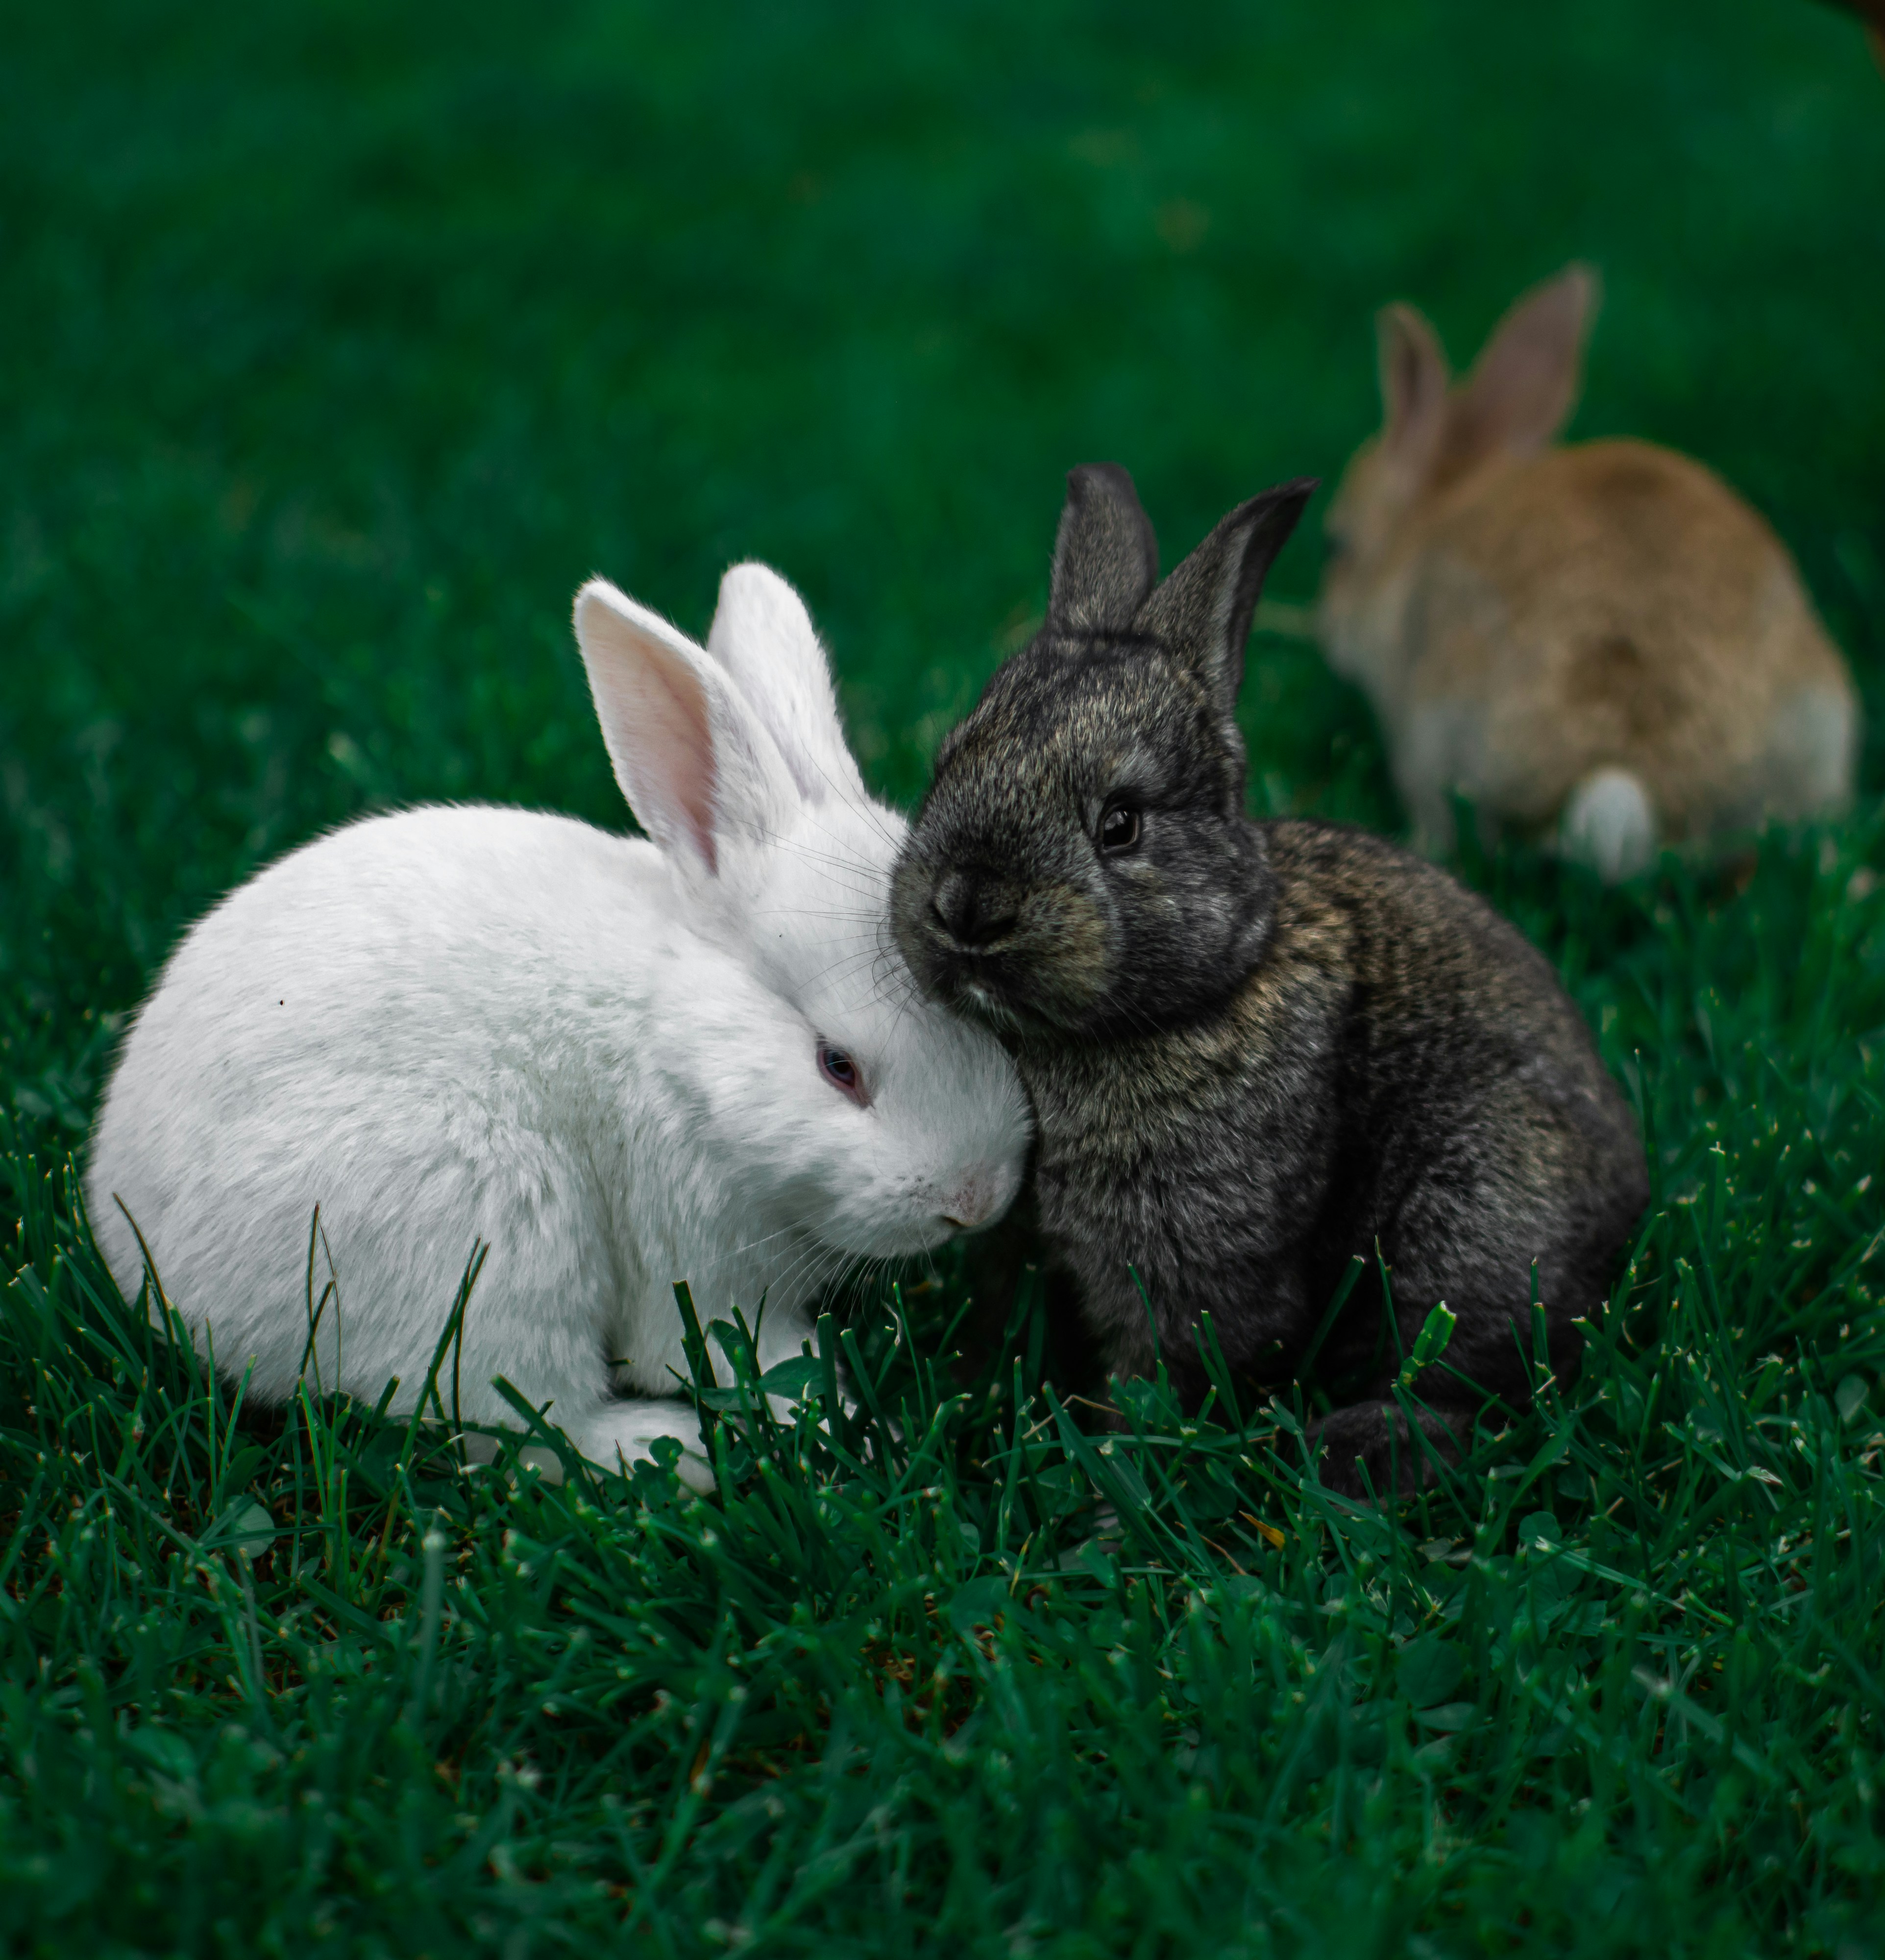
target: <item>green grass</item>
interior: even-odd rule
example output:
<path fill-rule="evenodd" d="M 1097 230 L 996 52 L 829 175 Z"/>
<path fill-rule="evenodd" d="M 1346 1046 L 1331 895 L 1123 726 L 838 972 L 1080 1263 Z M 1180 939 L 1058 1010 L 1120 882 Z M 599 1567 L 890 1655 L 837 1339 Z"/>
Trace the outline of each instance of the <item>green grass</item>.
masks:
<path fill-rule="evenodd" d="M 8 1231 L 0 1333 L 0 1937 L 26 1953 L 938 1955 L 1867 1955 L 1885 1943 L 1885 90 L 1849 22 L 1795 0 L 1511 5 L 740 7 L 116 5 L 6 10 L 0 85 L 0 1064 Z M 1064 469 L 1105 455 L 1133 466 L 1173 558 L 1239 496 L 1304 469 L 1331 474 L 1373 419 L 1370 313 L 1389 296 L 1418 298 L 1463 357 L 1517 289 L 1575 254 L 1600 262 L 1609 289 L 1578 430 L 1670 441 L 1719 466 L 1775 517 L 1859 674 L 1874 728 L 1860 809 L 1718 873 L 1674 867 L 1617 894 L 1519 852 L 1461 867 L 1556 959 L 1644 1114 L 1657 1195 L 1575 1389 L 1482 1436 L 1447 1487 L 1393 1513 L 1354 1514 L 1303 1477 L 1288 1408 L 1218 1402 L 1188 1424 L 1145 1391 L 1135 1437 L 1100 1445 L 1068 1415 L 1075 1364 L 1028 1286 L 1001 1323 L 985 1253 L 849 1316 L 855 1418 L 814 1378 L 793 1430 L 720 1428 L 721 1493 L 696 1501 L 667 1478 L 463 1475 L 438 1437 L 321 1400 L 259 1411 L 115 1297 L 75 1214 L 71 1170 L 122 1017 L 189 919 L 269 857 L 362 809 L 428 797 L 498 797 L 621 820 L 565 626 L 569 593 L 597 568 L 697 629 L 725 562 L 763 556 L 805 590 L 833 648 L 859 752 L 887 793 L 913 797 L 935 739 L 1040 606 Z M 1256 803 L 1399 823 L 1367 712 L 1303 645 L 1259 637 L 1246 698 Z M 710 1404 L 737 1405 L 734 1338 L 711 1344 Z M 1277 597 L 1310 596 L 1310 539 L 1279 566 Z"/>

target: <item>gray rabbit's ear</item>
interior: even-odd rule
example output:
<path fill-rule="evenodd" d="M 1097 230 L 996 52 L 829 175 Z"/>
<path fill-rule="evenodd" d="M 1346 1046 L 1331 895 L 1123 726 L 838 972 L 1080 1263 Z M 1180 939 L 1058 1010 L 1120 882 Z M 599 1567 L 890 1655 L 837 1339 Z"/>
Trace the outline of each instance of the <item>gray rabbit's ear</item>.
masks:
<path fill-rule="evenodd" d="M 1199 673 L 1229 718 L 1242 682 L 1244 648 L 1267 570 L 1298 521 L 1318 479 L 1301 479 L 1271 488 L 1237 507 L 1173 570 L 1140 609 L 1134 625 Z"/>
<path fill-rule="evenodd" d="M 1116 463 L 1082 465 L 1069 473 L 1068 496 L 1057 533 L 1047 619 L 1051 627 L 1075 633 L 1126 630 L 1129 628 L 1157 578 L 1157 541 L 1127 470 Z"/>

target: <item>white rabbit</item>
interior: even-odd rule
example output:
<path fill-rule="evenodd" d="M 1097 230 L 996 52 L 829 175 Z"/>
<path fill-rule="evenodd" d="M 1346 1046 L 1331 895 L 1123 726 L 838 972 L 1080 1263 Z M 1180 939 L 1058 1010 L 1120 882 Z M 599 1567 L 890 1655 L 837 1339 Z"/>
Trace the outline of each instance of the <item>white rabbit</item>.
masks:
<path fill-rule="evenodd" d="M 801 600 L 767 568 L 742 565 L 724 578 L 710 654 L 599 578 L 577 595 L 575 626 L 616 778 L 651 842 L 616 837 L 563 816 L 489 807 L 428 807 L 359 822 L 294 851 L 227 898 L 184 938 L 128 1036 L 96 1125 L 85 1182 L 97 1242 L 128 1297 L 142 1278 L 142 1237 L 166 1294 L 218 1363 L 269 1402 L 293 1395 L 307 1349 L 310 1217 L 320 1208 L 314 1293 L 334 1281 L 308 1376 L 373 1401 L 396 1376 L 395 1412 L 413 1408 L 474 1240 L 489 1249 L 465 1316 L 455 1375 L 467 1421 L 515 1424 L 492 1379 L 504 1376 L 592 1460 L 633 1459 L 658 1435 L 681 1440 L 689 1481 L 708 1481 L 693 1407 L 673 1394 L 686 1365 L 673 1282 L 689 1281 L 704 1323 L 737 1304 L 759 1322 L 763 1367 L 800 1351 L 820 1287 L 853 1259 L 919 1254 L 1001 1214 L 1018 1189 L 1031 1125 L 1015 1071 L 995 1039 L 917 998 L 886 926 L 888 879 L 906 826 L 868 795 L 842 738 L 824 654 Z"/>

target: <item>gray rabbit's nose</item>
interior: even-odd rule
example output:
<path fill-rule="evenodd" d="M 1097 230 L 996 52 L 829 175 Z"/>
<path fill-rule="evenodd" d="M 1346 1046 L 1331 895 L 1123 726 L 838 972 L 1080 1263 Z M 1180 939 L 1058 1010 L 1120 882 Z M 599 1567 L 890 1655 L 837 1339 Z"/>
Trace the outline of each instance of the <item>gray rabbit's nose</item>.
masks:
<path fill-rule="evenodd" d="M 989 947 L 1006 936 L 1015 924 L 1018 914 L 1010 892 L 999 883 L 960 867 L 947 871 L 938 883 L 932 901 L 932 911 L 941 927 L 960 947 L 977 950 Z"/>

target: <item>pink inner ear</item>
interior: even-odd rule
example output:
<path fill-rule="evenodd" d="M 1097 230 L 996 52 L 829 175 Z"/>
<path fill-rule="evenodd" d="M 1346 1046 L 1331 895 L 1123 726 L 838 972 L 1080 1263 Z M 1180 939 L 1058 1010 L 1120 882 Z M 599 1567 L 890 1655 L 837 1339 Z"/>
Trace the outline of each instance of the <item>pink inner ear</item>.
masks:
<path fill-rule="evenodd" d="M 670 628 L 611 593 L 585 588 L 577 609 L 577 628 L 599 720 L 619 783 L 641 826 L 666 851 L 683 848 L 697 855 L 710 873 L 717 870 L 716 815 L 718 784 L 712 711 L 707 686 Z"/>
<path fill-rule="evenodd" d="M 645 772 L 658 778 L 664 799 L 684 825 L 710 873 L 718 871 L 714 822 L 716 781 L 712 726 L 704 692 L 694 677 L 668 660 L 647 670 L 643 709 L 647 732 L 642 744 Z"/>

